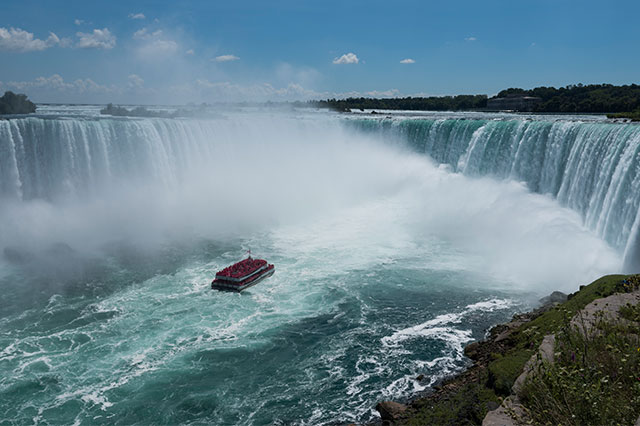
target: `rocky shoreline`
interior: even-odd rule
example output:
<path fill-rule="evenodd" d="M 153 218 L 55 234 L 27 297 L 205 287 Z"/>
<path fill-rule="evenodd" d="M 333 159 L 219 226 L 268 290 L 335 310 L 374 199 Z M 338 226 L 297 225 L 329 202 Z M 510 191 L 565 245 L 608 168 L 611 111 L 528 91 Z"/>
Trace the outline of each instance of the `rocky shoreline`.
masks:
<path fill-rule="evenodd" d="M 635 306 L 640 300 L 640 276 L 611 275 L 603 277 L 587 286 L 581 286 L 579 291 L 569 295 L 556 292 L 540 300 L 542 306 L 530 312 L 515 315 L 510 322 L 493 326 L 485 340 L 474 342 L 466 346 L 464 354 L 474 362 L 463 372 L 443 380 L 433 387 L 432 391 L 405 404 L 392 401 L 382 401 L 375 406 L 381 418 L 377 424 L 392 425 L 448 424 L 463 425 L 482 424 L 488 426 L 525 424 L 532 421 L 527 416 L 527 409 L 522 406 L 518 396 L 529 372 L 543 360 L 552 362 L 554 351 L 554 333 L 569 324 L 575 325 L 576 318 L 581 318 L 599 312 L 598 316 L 608 313 L 615 318 L 623 303 Z"/>

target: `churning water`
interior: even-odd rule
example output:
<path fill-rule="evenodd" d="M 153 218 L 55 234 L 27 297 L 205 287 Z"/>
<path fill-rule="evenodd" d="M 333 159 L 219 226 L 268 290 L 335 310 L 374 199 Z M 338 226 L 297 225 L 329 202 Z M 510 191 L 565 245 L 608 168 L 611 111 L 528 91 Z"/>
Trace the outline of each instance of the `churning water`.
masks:
<path fill-rule="evenodd" d="M 210 119 L 138 119 L 98 117 L 86 109 L 72 108 L 54 113 L 0 121 L 0 288 L 0 417 L 14 423 L 117 424 L 149 423 L 308 424 L 371 420 L 376 400 L 410 398 L 443 376 L 466 366 L 461 347 L 551 290 L 571 291 L 604 273 L 618 272 L 638 229 L 640 127 L 570 118 L 529 119 L 510 116 L 434 116 L 375 119 L 318 113 L 237 112 Z M 276 265 L 276 275 L 242 294 L 217 293 L 208 288 L 215 271 L 241 258 L 248 248 Z"/>

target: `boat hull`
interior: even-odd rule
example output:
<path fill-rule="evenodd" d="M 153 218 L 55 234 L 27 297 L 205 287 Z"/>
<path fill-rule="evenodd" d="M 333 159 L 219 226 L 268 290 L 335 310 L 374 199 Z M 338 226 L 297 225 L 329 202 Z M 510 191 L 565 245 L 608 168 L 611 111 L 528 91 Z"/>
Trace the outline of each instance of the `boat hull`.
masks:
<path fill-rule="evenodd" d="M 222 280 L 217 279 L 212 282 L 211 287 L 213 289 L 221 291 L 234 292 L 240 292 L 246 289 L 255 285 L 261 281 L 271 276 L 275 271 L 275 267 L 272 267 L 248 282 L 242 284 L 238 284 L 233 282 L 226 282 Z"/>

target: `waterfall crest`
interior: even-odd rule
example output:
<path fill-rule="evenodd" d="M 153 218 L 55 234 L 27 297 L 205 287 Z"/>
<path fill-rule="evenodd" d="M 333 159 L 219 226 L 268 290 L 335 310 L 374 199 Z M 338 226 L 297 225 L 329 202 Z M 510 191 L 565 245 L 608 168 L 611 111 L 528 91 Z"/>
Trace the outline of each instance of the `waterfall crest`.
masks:
<path fill-rule="evenodd" d="M 524 182 L 532 192 L 551 195 L 563 205 L 580 213 L 586 226 L 626 256 L 628 265 L 632 265 L 640 250 L 638 246 L 640 218 L 640 126 L 631 124 L 556 120 L 443 118 L 439 119 L 368 119 L 348 120 L 349 127 L 358 131 L 403 140 L 415 151 L 429 155 L 436 162 L 450 165 L 454 171 L 473 176 L 487 176 Z M 29 117 L 0 121 L 0 197 L 20 201 L 39 199 L 54 201 L 71 197 L 80 198 L 100 193 L 106 188 L 113 189 L 139 179 L 150 180 L 168 187 L 176 187 L 184 174 L 198 162 L 211 164 L 229 155 L 229 146 L 240 125 L 245 133 L 247 120 L 205 120 L 58 118 Z M 261 120 L 251 131 L 260 139 Z"/>
<path fill-rule="evenodd" d="M 441 119 L 371 120 L 353 120 L 355 127 L 366 131 L 377 132 L 406 141 L 412 149 L 427 154 L 437 162 L 450 165 L 455 171 L 472 176 L 490 176 L 524 182 L 532 192 L 552 195 L 562 204 L 580 213 L 586 225 L 614 247 L 626 253 L 626 265 L 632 264 L 633 252 L 637 252 L 638 227 L 640 223 L 640 126 L 634 124 L 570 121 L 554 121 L 515 119 L 495 120 Z"/>

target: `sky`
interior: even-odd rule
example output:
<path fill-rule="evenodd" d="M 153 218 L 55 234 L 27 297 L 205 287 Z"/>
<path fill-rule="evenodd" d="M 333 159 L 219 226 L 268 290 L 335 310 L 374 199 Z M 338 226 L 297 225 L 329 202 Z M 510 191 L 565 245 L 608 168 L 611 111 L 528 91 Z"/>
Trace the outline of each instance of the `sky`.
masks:
<path fill-rule="evenodd" d="M 623 84 L 640 83 L 640 1 L 507 0 L 503 1 L 385 1 L 369 0 L 277 1 L 131 0 L 90 1 L 0 0 L 0 92 L 7 90 L 24 93 L 37 102 L 84 103 L 177 104 L 206 102 L 299 100 L 354 96 L 420 96 L 470 94 L 494 94 L 505 88 L 600 83 Z"/>

